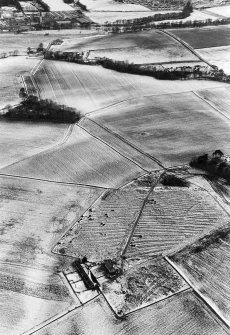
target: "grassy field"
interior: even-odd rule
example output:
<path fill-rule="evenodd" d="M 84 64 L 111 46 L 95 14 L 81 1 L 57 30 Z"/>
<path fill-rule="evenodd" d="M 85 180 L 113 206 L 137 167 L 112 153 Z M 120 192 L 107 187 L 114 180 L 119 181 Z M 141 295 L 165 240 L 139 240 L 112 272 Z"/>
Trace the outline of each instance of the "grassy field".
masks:
<path fill-rule="evenodd" d="M 139 257 L 148 257 L 162 254 L 166 254 L 172 249 L 188 243 L 188 241 L 217 226 L 228 222 L 229 217 L 213 198 L 207 192 L 202 190 L 197 187 L 191 187 L 190 189 L 184 188 L 170 188 L 172 189 L 155 188 L 154 192 L 152 193 L 139 221 L 132 240 L 125 256 L 132 258 Z"/>
<path fill-rule="evenodd" d="M 124 315 L 140 308 L 142 308 L 166 298 L 174 294 L 189 288 L 188 284 L 176 272 L 163 258 L 157 258 L 147 261 L 125 261 L 124 263 L 122 275 L 117 278 L 113 281 L 109 280 L 102 282 L 102 291 L 106 298 L 109 302 L 115 312 L 119 315 Z"/>
<path fill-rule="evenodd" d="M 169 81 L 165 80 L 160 81 L 150 77 L 144 76 L 133 75 L 125 73 L 120 73 L 97 66 L 90 66 L 58 61 L 43 61 L 39 68 L 35 73 L 34 76 L 40 91 L 41 97 L 51 99 L 61 104 L 65 104 L 77 108 L 83 113 L 87 113 L 110 105 L 114 105 L 118 104 L 122 101 L 129 100 L 133 100 L 134 98 L 149 95 L 154 95 L 168 93 L 175 93 L 223 86 L 223 83 L 219 83 L 212 81 L 188 80 L 190 81 Z"/>
<path fill-rule="evenodd" d="M 230 62 L 229 58 L 230 50 L 230 46 L 225 46 L 223 47 L 207 48 L 201 49 L 197 49 L 197 51 L 203 58 L 207 60 L 212 64 L 218 66 L 219 69 L 223 69 L 226 74 L 230 75 Z"/>
<path fill-rule="evenodd" d="M 117 187 L 144 173 L 142 169 L 135 164 L 92 136 L 81 128 L 76 125 L 65 143 L 56 148 L 41 153 L 18 163 L 12 165 L 1 170 L 1 172 L 7 174 L 53 181 L 58 182 L 62 182 L 91 185 L 110 188 L 111 187 Z"/>
<path fill-rule="evenodd" d="M 145 152 L 155 157 L 167 166 L 184 163 L 188 163 L 193 156 L 200 154 L 206 151 L 210 151 L 218 147 L 222 148 L 224 152 L 229 152 L 229 122 L 221 115 L 217 113 L 214 109 L 201 99 L 197 97 L 194 93 L 189 92 L 187 93 L 162 95 L 149 97 L 144 99 L 134 99 L 106 109 L 90 114 L 90 118 L 124 138 L 131 143 Z"/>
<path fill-rule="evenodd" d="M 213 319 L 213 314 L 208 310 L 202 304 L 192 292 L 187 291 L 170 298 L 155 305 L 150 306 L 141 310 L 137 313 L 133 313 L 128 316 L 122 321 L 116 320 L 113 316 L 108 306 L 100 296 L 91 303 L 70 313 L 60 320 L 37 332 L 38 335 L 71 335 L 77 331 L 79 335 L 124 335 L 128 334 L 137 335 L 147 335 L 151 334 L 158 335 L 192 335 L 196 334 L 203 335 L 226 335 L 227 331 L 222 328 L 220 324 Z"/>
<path fill-rule="evenodd" d="M 21 87 L 24 87 L 20 76 L 24 74 L 29 72 L 39 61 L 39 59 L 31 58 L 27 58 L 23 56 L 18 56 L 16 57 L 11 57 L 0 59 L 0 79 L 1 77 L 0 84 L 0 109 L 9 104 L 14 104 L 18 103 L 21 99 L 19 97 L 19 91 Z"/>
<path fill-rule="evenodd" d="M 230 288 L 230 281 L 229 277 L 230 273 L 230 260 L 229 256 L 230 240 L 230 229 L 229 224 L 223 228 L 215 231 L 183 249 L 174 255 L 170 256 L 170 258 L 188 279 L 197 290 L 203 297 L 224 320 L 230 326 L 230 305 L 229 301 L 230 293 L 229 286 Z"/>
<path fill-rule="evenodd" d="M 196 49 L 216 47 L 225 46 L 230 45 L 230 25 L 223 25 L 225 26 L 211 27 L 193 28 L 175 29 L 169 30 L 169 31 L 183 40 L 189 44 L 194 48 Z"/>
<path fill-rule="evenodd" d="M 224 88 L 219 88 L 207 90 L 203 90 L 197 91 L 197 94 L 204 99 L 214 106 L 216 108 L 228 118 L 230 118 L 230 88 L 226 87 L 222 87 Z"/>
<path fill-rule="evenodd" d="M 8 122 L 1 120 L 0 125 L 0 168 L 2 168 L 13 163 L 21 160 L 27 157 L 35 154 L 50 147 L 58 144 L 58 142 L 62 140 L 68 129 L 67 125 L 63 124 L 53 124 L 16 122 Z"/>
<path fill-rule="evenodd" d="M 1 267 L 0 282 L 1 299 L 0 308 L 0 333 L 5 334 L 16 335 L 29 329 L 68 308 L 73 302 L 66 287 L 57 273 L 62 270 L 69 264 L 69 260 L 51 253 L 51 248 L 56 241 L 66 230 L 96 199 L 101 194 L 100 190 L 81 187 L 76 187 L 15 178 L 1 177 L 0 196 L 1 219 L 0 232 L 0 263 Z"/>
<path fill-rule="evenodd" d="M 112 258 L 119 257 L 120 254 L 135 220 L 137 218 L 143 202 L 149 191 L 149 187 L 140 185 L 138 187 L 138 183 L 132 183 L 126 187 L 116 191 L 110 191 L 86 213 L 76 225 L 59 241 L 54 250 L 59 253 L 63 252 L 68 255 L 79 257 L 87 256 L 88 259 L 92 261 L 102 261 L 107 258 Z"/>
<path fill-rule="evenodd" d="M 149 31 L 133 33 L 107 35 L 109 36 L 96 37 L 92 39 L 86 39 L 82 41 L 76 41 L 76 45 L 68 48 L 68 43 L 66 49 L 65 44 L 61 45 L 60 50 L 76 51 L 86 51 L 91 50 L 89 58 L 98 57 L 107 57 L 113 59 L 122 61 L 127 60 L 131 62 L 143 64 L 144 63 L 169 62 L 174 60 L 178 61 L 197 60 L 197 57 L 181 44 L 174 39 L 160 31 L 154 30 Z"/>

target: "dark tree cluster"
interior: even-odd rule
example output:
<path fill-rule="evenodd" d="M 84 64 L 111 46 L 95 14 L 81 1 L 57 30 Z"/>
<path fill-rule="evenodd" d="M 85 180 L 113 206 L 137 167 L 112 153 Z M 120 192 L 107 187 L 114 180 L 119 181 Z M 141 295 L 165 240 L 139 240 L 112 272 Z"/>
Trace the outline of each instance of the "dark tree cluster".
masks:
<path fill-rule="evenodd" d="M 60 105 L 50 100 L 40 100 L 35 96 L 29 96 L 28 98 L 21 102 L 18 106 L 10 108 L 3 116 L 5 118 L 11 120 L 18 120 L 27 121 L 42 122 L 47 121 L 51 122 L 66 123 L 74 123 L 79 121 L 81 116 L 79 111 L 76 111 L 74 108 L 68 107 L 64 105 Z"/>
<path fill-rule="evenodd" d="M 166 174 L 162 180 L 161 182 L 164 186 L 177 187 L 187 187 L 189 186 L 189 182 L 188 181 L 177 176 L 173 174 Z"/>
<path fill-rule="evenodd" d="M 0 7 L 9 6 L 15 7 L 20 11 L 22 11 L 22 8 L 18 0 L 0 0 Z"/>
<path fill-rule="evenodd" d="M 190 162 L 190 166 L 199 169 L 206 171 L 213 175 L 223 178 L 229 182 L 230 180 L 230 164 L 225 160 L 223 152 L 220 150 L 215 150 L 211 156 L 207 155 L 209 154 L 204 154 L 200 156 L 196 157 L 193 158 Z"/>

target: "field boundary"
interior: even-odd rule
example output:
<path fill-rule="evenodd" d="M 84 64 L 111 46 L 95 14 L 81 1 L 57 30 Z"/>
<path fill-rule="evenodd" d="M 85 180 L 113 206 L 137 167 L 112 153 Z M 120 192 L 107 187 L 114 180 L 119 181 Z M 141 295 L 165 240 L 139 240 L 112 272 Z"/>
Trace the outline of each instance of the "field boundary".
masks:
<path fill-rule="evenodd" d="M 197 52 L 187 43 L 180 38 L 175 35 L 174 34 L 170 32 L 165 30 L 159 29 L 161 31 L 165 34 L 169 36 L 174 39 L 181 44 L 186 48 L 193 54 L 197 57 L 203 62 L 207 64 L 209 66 L 214 69 L 215 67 L 205 59 Z"/>
<path fill-rule="evenodd" d="M 158 159 L 147 153 L 146 153 L 139 148 L 135 146 L 135 145 L 131 143 L 127 140 L 125 139 L 120 135 L 114 132 L 110 129 L 104 126 L 103 126 L 94 120 L 90 118 L 91 121 L 113 135 L 114 136 L 118 138 L 139 152 L 152 160 L 156 163 L 162 168 L 165 169 L 165 168 L 162 163 Z"/>
<path fill-rule="evenodd" d="M 80 121 L 78 125 L 81 128 L 88 133 L 93 137 L 100 141 L 116 152 L 120 155 L 122 156 L 136 165 L 143 170 L 148 173 L 149 172 L 153 170 L 147 170 L 140 165 L 136 162 L 130 158 L 126 156 L 120 152 L 118 150 L 108 143 L 95 135 L 94 135 L 90 132 L 91 131 L 85 128 L 85 127 L 80 125 L 81 121 Z M 91 121 L 91 119 L 89 119 L 86 117 L 83 118 L 86 119 L 87 119 Z M 107 130 L 105 131 L 108 133 L 110 133 Z M 100 125 L 99 127 L 101 127 L 103 129 Z M 123 143 L 125 143 L 124 141 Z"/>
<path fill-rule="evenodd" d="M 229 330 L 230 326 L 227 321 L 224 317 L 220 315 L 218 309 L 207 301 L 206 297 L 197 289 L 196 289 L 195 285 L 192 284 L 190 280 L 180 268 L 172 261 L 167 257 L 169 256 L 164 256 L 165 259 L 177 272 L 189 285 L 200 299 L 205 303 L 217 317 L 220 321 L 224 323 L 224 324 Z"/>

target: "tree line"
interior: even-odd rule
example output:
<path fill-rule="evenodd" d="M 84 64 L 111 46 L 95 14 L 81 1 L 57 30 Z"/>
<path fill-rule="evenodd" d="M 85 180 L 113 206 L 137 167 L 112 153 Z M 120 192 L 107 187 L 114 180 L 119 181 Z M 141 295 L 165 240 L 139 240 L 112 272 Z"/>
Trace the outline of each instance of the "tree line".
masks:
<path fill-rule="evenodd" d="M 226 161 L 224 157 L 224 153 L 220 150 L 215 150 L 211 156 L 207 154 L 207 153 L 197 157 L 192 158 L 192 159 L 189 164 L 192 167 L 206 171 L 212 174 L 213 175 L 223 178 L 229 182 L 230 180 L 230 164 Z"/>
<path fill-rule="evenodd" d="M 80 112 L 75 110 L 75 109 L 64 105 L 60 105 L 52 101 L 47 99 L 43 100 L 39 100 L 36 96 L 30 96 L 25 99 L 17 106 L 8 108 L 10 109 L 6 112 L 0 117 L 10 120 L 30 121 L 37 122 L 45 122 L 70 123 L 75 123 L 79 121 L 81 117 Z"/>

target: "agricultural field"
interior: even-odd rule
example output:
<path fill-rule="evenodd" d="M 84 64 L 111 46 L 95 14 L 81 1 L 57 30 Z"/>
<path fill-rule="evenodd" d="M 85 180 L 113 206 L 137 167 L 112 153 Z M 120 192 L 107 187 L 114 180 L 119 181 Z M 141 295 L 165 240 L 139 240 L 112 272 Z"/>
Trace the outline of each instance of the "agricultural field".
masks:
<path fill-rule="evenodd" d="M 156 259 L 145 261 L 137 261 L 129 260 L 124 262 L 122 274 L 113 281 L 109 280 L 102 282 L 101 289 L 107 300 L 117 314 L 121 316 L 152 304 L 181 291 L 188 289 L 188 285 L 166 261 L 162 258 L 154 258 Z"/>
<path fill-rule="evenodd" d="M 148 63 L 169 62 L 178 61 L 198 60 L 199 59 L 180 43 L 163 32 L 155 30 L 151 30 L 149 31 L 134 33 L 114 34 L 110 36 L 101 36 L 90 39 L 78 40 L 76 44 L 66 48 L 65 44 L 61 45 L 60 50 L 64 51 L 77 51 L 79 52 L 90 51 L 89 58 L 100 57 L 108 57 L 112 59 L 124 61 L 127 60 L 130 62 L 141 64 Z"/>
<path fill-rule="evenodd" d="M 115 258 L 120 256 L 121 252 L 124 247 L 129 234 L 138 215 L 144 200 L 148 194 L 151 185 L 140 182 L 134 182 L 125 187 L 118 190 L 111 191 L 107 191 L 100 200 L 91 207 L 73 228 L 67 232 L 54 248 L 54 251 L 61 254 L 65 254 L 77 257 L 81 257 L 86 256 L 89 261 L 102 261 L 107 258 Z"/>
<path fill-rule="evenodd" d="M 207 302 L 229 326 L 230 324 L 230 306 L 229 299 L 230 293 L 229 289 L 230 283 L 229 277 L 230 271 L 230 261 L 229 257 L 230 239 L 230 229 L 229 224 L 221 228 L 213 231 L 209 234 L 190 245 L 189 245 L 177 253 L 170 256 L 170 259 L 189 281 L 191 284 Z"/>
<path fill-rule="evenodd" d="M 136 147 L 160 161 L 163 165 L 170 166 L 184 163 L 188 164 L 192 157 L 204 152 L 208 152 L 217 147 L 222 148 L 224 152 L 229 152 L 229 121 L 204 101 L 191 92 L 186 93 L 161 95 L 136 99 L 103 109 L 89 115 L 89 118 L 101 125 L 105 128 L 117 134 Z"/>
<path fill-rule="evenodd" d="M 82 187 L 70 186 L 11 177 L 1 177 L 0 196 L 1 219 L 0 232 L 0 262 L 1 266 L 0 285 L 1 292 L 0 315 L 0 334 L 17 335 L 35 326 L 51 317 L 68 309 L 74 303 L 67 288 L 57 273 L 67 266 L 69 260 L 51 253 L 51 249 L 59 236 L 63 234 L 66 230 L 101 194 L 101 190 Z"/>
<path fill-rule="evenodd" d="M 230 17 L 230 5 L 226 5 L 228 6 L 223 6 L 208 8 L 207 11 L 216 15 L 222 17 L 220 16 L 224 17 L 228 17 L 226 18 Z"/>
<path fill-rule="evenodd" d="M 219 335 L 227 335 L 228 333 L 213 317 L 213 315 L 191 291 L 186 291 L 158 303 L 131 314 L 121 321 L 115 319 L 112 314 L 108 306 L 103 299 L 99 297 L 89 304 L 79 308 L 56 322 L 51 324 L 37 332 L 38 335 L 71 335 L 77 331 L 79 335 L 89 335 L 93 334 L 98 335 L 124 335 L 128 334 L 137 335 L 147 335 L 151 334 L 158 335 L 192 335 L 196 334 L 203 335 Z"/>
<path fill-rule="evenodd" d="M 185 244 L 217 226 L 223 225 L 229 221 L 229 216 L 209 193 L 197 187 L 193 186 L 189 188 L 176 188 L 178 187 L 166 188 L 160 187 L 155 188 L 148 200 L 141 217 L 138 223 L 134 234 L 126 253 L 126 257 L 133 258 L 143 258 L 168 253 L 173 249 Z"/>
<path fill-rule="evenodd" d="M 128 158 L 144 169 L 144 170 L 151 171 L 159 168 L 159 165 L 152 159 L 128 144 L 122 140 L 114 134 L 106 130 L 102 127 L 95 123 L 91 120 L 85 117 L 80 120 L 80 126 L 88 132 L 93 136 L 108 144 L 108 145 L 112 147 L 122 155 Z"/>
<path fill-rule="evenodd" d="M 15 104 L 20 102 L 19 93 L 20 88 L 24 86 L 23 85 L 20 75 L 21 76 L 25 74 L 32 70 L 32 69 L 39 61 L 39 59 L 31 58 L 29 59 L 23 56 L 11 57 L 0 59 L 0 79 L 1 77 L 0 84 L 0 110 L 4 107 L 9 104 Z"/>
<path fill-rule="evenodd" d="M 0 53 L 4 52 L 8 53 L 13 51 L 17 49 L 20 55 L 25 55 L 28 47 L 37 48 L 41 42 L 45 47 L 52 41 L 56 39 L 64 39 L 68 40 L 72 36 L 86 37 L 88 36 L 97 34 L 97 32 L 93 30 L 89 30 L 69 29 L 67 30 L 54 30 L 32 31 L 19 34 L 9 33 L 4 33 L 0 34 L 0 44 L 1 48 Z"/>
<path fill-rule="evenodd" d="M 74 9 L 68 4 L 64 3 L 64 1 L 62 0 L 43 0 L 45 4 L 46 3 L 49 7 L 51 12 L 52 11 L 71 11 Z"/>
<path fill-rule="evenodd" d="M 87 16 L 91 18 L 91 20 L 95 22 L 103 25 L 104 24 L 122 20 L 128 20 L 132 19 L 148 17 L 148 16 L 152 16 L 158 13 L 167 13 L 171 11 L 115 11 L 90 11 L 92 12 L 87 12 Z"/>
<path fill-rule="evenodd" d="M 230 88 L 226 87 L 222 87 L 224 88 L 219 88 L 207 90 L 201 90 L 196 92 L 201 98 L 205 100 L 213 106 L 219 110 L 219 112 L 226 116 L 226 118 L 230 119 Z M 229 152 L 230 151 L 226 152 L 229 153 Z"/>
<path fill-rule="evenodd" d="M 175 29 L 167 30 L 170 32 L 183 40 L 193 47 L 195 49 L 210 48 L 217 47 L 226 46 L 230 45 L 230 25 L 225 25 L 223 26 L 210 26 L 199 28 L 191 28 Z"/>
<path fill-rule="evenodd" d="M 176 58 L 179 62 L 198 61 L 198 58 L 194 55 L 190 53 L 187 49 L 182 47 L 178 49 L 178 45 L 166 47 L 161 48 L 157 48 L 153 50 L 148 49 L 143 52 L 143 49 L 136 47 L 118 48 L 114 48 L 102 50 L 101 49 L 94 51 L 90 51 L 88 58 L 90 59 L 101 58 L 105 57 L 117 61 L 126 61 L 130 63 L 139 64 L 147 64 L 151 63 L 156 64 L 175 62 Z"/>
<path fill-rule="evenodd" d="M 117 1 L 111 0 L 96 0 L 98 1 L 92 0 L 81 0 L 81 3 L 85 5 L 90 12 L 95 12 L 93 11 L 100 12 L 141 12 L 149 11 L 149 9 L 141 5 L 128 4 L 124 4 Z M 53 0 L 48 0 L 51 1 Z"/>
<path fill-rule="evenodd" d="M 2 168 L 19 161 L 44 150 L 50 147 L 57 145 L 62 139 L 64 140 L 65 135 L 68 130 L 68 126 L 64 124 L 53 124 L 16 122 L 9 122 L 1 120 L 0 125 L 0 168 Z"/>
<path fill-rule="evenodd" d="M 76 125 L 72 128 L 72 132 L 63 144 L 56 148 L 42 152 L 23 161 L 2 169 L 1 172 L 8 175 L 13 175 L 57 182 L 63 182 L 77 184 L 85 184 L 107 188 L 120 186 L 137 177 L 144 173 L 144 170 L 100 141 L 96 139 L 81 128 Z"/>
<path fill-rule="evenodd" d="M 133 75 L 126 73 L 121 73 L 97 66 L 81 65 L 67 62 L 57 61 L 52 61 L 44 60 L 33 75 L 39 89 L 40 93 L 42 99 L 51 99 L 61 104 L 64 104 L 76 108 L 82 112 L 83 114 L 104 108 L 110 105 L 114 105 L 119 104 L 123 101 L 133 100 L 134 98 L 149 95 L 154 95 L 168 93 L 175 93 L 223 86 L 223 83 L 219 83 L 212 81 L 191 80 L 185 81 L 179 81 L 157 80 L 153 78 L 145 76 Z"/>
<path fill-rule="evenodd" d="M 230 53 L 230 46 L 226 46 L 222 47 L 218 47 L 210 48 L 198 49 L 196 50 L 204 59 L 208 61 L 212 64 L 217 66 L 220 69 L 224 70 L 224 72 L 228 75 L 230 75 L 230 61 L 229 57 Z"/>

